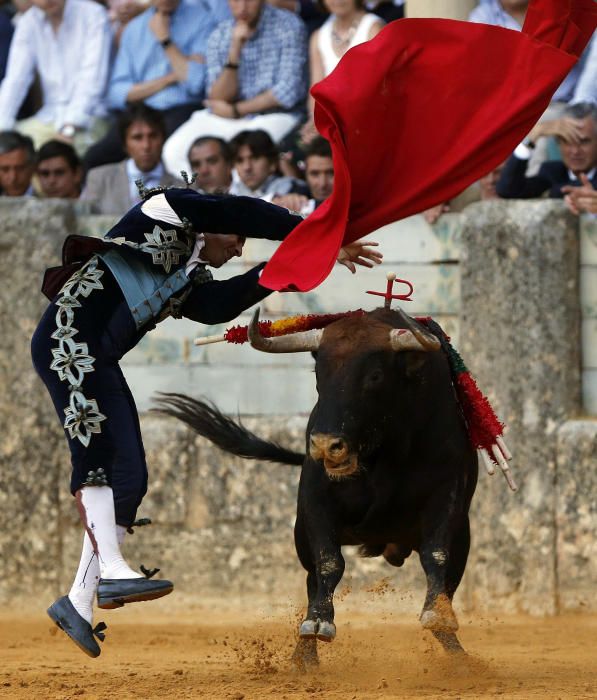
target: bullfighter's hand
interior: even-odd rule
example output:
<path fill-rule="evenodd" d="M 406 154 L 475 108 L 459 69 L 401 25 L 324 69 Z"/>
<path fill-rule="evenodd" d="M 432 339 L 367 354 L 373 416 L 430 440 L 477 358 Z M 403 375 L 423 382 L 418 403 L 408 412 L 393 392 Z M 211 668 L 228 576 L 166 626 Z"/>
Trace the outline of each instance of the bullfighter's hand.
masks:
<path fill-rule="evenodd" d="M 212 99 L 204 100 L 204 103 L 211 113 L 224 118 L 235 119 L 234 109 L 232 104 L 224 100 Z"/>
<path fill-rule="evenodd" d="M 370 268 L 381 263 L 383 258 L 383 254 L 373 248 L 379 246 L 378 242 L 360 240 L 347 245 L 341 248 L 337 260 L 338 262 L 346 267 L 354 274 L 356 271 L 356 265 L 358 265 Z"/>
<path fill-rule="evenodd" d="M 277 195 L 272 198 L 271 203 L 280 206 L 295 212 L 301 212 L 302 208 L 308 203 L 308 198 L 304 195 L 293 193 L 283 195 Z"/>

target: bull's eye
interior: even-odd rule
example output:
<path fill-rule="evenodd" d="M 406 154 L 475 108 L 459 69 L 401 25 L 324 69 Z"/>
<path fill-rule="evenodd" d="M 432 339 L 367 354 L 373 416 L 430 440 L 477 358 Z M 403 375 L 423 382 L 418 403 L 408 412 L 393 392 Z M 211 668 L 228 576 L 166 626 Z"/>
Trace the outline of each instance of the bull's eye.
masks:
<path fill-rule="evenodd" d="M 380 385 L 383 381 L 384 375 L 381 369 L 376 369 L 369 373 L 366 377 L 365 386 L 369 388 L 374 388 Z"/>

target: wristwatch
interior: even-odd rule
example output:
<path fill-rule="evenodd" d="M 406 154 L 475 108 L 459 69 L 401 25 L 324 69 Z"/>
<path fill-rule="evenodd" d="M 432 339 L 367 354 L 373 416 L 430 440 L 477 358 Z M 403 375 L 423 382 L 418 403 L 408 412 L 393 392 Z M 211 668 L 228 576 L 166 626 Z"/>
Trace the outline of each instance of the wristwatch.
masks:
<path fill-rule="evenodd" d="M 173 43 L 171 38 L 170 37 L 166 37 L 166 38 L 160 41 L 161 46 L 165 49 L 167 48 Z"/>
<path fill-rule="evenodd" d="M 71 124 L 66 124 L 60 128 L 60 134 L 65 137 L 68 138 L 72 138 L 75 136 L 76 130 L 75 126 Z"/>

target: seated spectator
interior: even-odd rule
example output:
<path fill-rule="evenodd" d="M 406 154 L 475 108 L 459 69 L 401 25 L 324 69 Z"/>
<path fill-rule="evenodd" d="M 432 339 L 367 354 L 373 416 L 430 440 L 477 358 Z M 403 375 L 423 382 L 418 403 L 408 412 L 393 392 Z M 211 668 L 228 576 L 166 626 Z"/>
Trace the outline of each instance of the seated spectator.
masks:
<path fill-rule="evenodd" d="M 35 167 L 35 151 L 32 139 L 13 131 L 0 132 L 0 194 L 7 196 L 16 197 L 34 195 L 31 183 Z"/>
<path fill-rule="evenodd" d="M 16 129 L 32 138 L 37 147 L 52 138 L 60 138 L 72 144 L 80 154 L 105 131 L 106 111 L 103 96 L 107 80 L 111 37 L 106 9 L 92 0 L 34 0 L 34 6 L 27 10 L 18 21 L 10 48 L 6 74 L 0 86 L 0 128 L 7 129 L 13 128 L 19 110 L 37 73 L 40 79 L 43 102 L 41 109 L 31 117 L 16 123 Z"/>
<path fill-rule="evenodd" d="M 207 40 L 216 24 L 207 4 L 198 0 L 152 0 L 152 6 L 127 24 L 122 34 L 108 89 L 108 105 L 115 113 L 112 127 L 104 138 L 90 149 L 85 158 L 85 165 L 88 170 L 103 164 L 117 162 L 126 157 L 119 135 L 118 116 L 126 107 L 127 103 L 143 102 L 152 108 L 161 112 L 165 123 L 166 135 L 170 134 L 188 119 L 191 114 L 201 106 L 205 93 L 206 70 L 205 59 Z M 185 168 L 180 163 L 175 173 Z"/>
<path fill-rule="evenodd" d="M 565 203 L 572 212 L 578 215 L 582 213 L 589 213 L 593 215 L 597 215 L 597 188 L 594 187 L 587 175 L 581 173 L 580 177 L 581 185 L 577 187 L 569 185 L 563 187 L 562 190 L 565 194 Z"/>
<path fill-rule="evenodd" d="M 529 0 L 482 0 L 480 4 L 472 11 L 469 17 L 470 21 L 485 23 L 520 31 L 524 22 L 528 8 Z M 593 40 L 587 47 L 580 59 L 574 66 L 554 94 L 551 103 L 540 121 L 557 119 L 562 116 L 566 105 L 578 102 L 582 99 L 577 92 L 577 86 L 584 73 Z M 541 164 L 549 157 L 549 140 L 542 138 L 537 143 L 530 160 L 528 173 L 533 175 L 537 173 Z"/>
<path fill-rule="evenodd" d="M 272 203 L 285 207 L 306 216 L 313 212 L 316 208 L 332 194 L 334 179 L 334 172 L 331 146 L 326 139 L 319 135 L 310 142 L 306 150 L 305 157 L 305 178 L 309 191 L 307 196 L 299 194 L 290 194 L 273 198 Z"/>
<path fill-rule="evenodd" d="M 520 144 L 506 163 L 496 188 L 500 197 L 526 199 L 539 197 L 547 191 L 552 198 L 561 198 L 564 194 L 562 188 L 566 185 L 580 186 L 580 175 L 585 173 L 593 184 L 597 184 L 597 106 L 589 103 L 580 103 L 566 108 L 564 118 L 550 122 L 539 123 L 533 129 L 524 143 Z M 546 161 L 541 167 L 537 175 L 529 177 L 526 174 L 527 165 L 536 137 L 547 134 L 556 135 L 558 140 L 563 161 Z"/>
<path fill-rule="evenodd" d="M 228 193 L 232 182 L 233 155 L 227 142 L 217 137 L 205 136 L 197 139 L 192 143 L 189 150 L 188 159 L 191 167 L 191 171 L 196 177 L 195 184 L 199 192 L 207 194 L 221 194 Z"/>
<path fill-rule="evenodd" d="M 384 23 L 376 14 L 365 12 L 363 0 L 321 0 L 326 10 L 332 13 L 321 27 L 311 35 L 309 46 L 309 62 L 311 81 L 311 87 L 320 81 L 332 72 L 344 54 L 351 48 L 375 37 L 383 27 Z M 313 121 L 313 115 L 314 103 L 313 98 L 309 95 L 309 119 L 302 128 L 300 133 L 302 142 L 306 144 L 318 134 Z"/>
<path fill-rule="evenodd" d="M 132 104 L 120 117 L 120 126 L 121 138 L 128 158 L 119 163 L 100 166 L 89 171 L 81 200 L 93 202 L 93 209 L 96 213 L 120 216 L 141 200 L 136 182 L 140 179 L 147 189 L 154 187 L 184 186 L 182 182 L 166 171 L 161 161 L 162 149 L 165 137 L 165 129 L 161 113 L 141 103 Z"/>
<path fill-rule="evenodd" d="M 41 196 L 49 198 L 57 198 L 76 199 L 80 196 L 82 177 L 82 165 L 77 153 L 71 145 L 57 140 L 51 140 L 46 143 L 38 150 L 36 160 L 37 164 L 35 173 L 39 186 Z"/>
<path fill-rule="evenodd" d="M 301 181 L 278 174 L 278 161 L 279 153 L 269 134 L 261 129 L 254 131 L 244 131 L 238 134 L 230 143 L 236 176 L 229 190 L 230 194 L 250 196 L 271 201 L 277 195 L 286 195 L 290 193 L 306 194 L 307 188 Z"/>
<path fill-rule="evenodd" d="M 307 88 L 306 63 L 306 32 L 301 20 L 290 12 L 272 7 L 263 0 L 228 0 L 233 18 L 222 22 L 209 38 L 207 56 L 208 90 L 209 99 L 204 102 L 208 108 L 197 112 L 166 141 L 163 160 L 172 171 L 183 169 L 190 144 L 196 137 L 209 134 L 228 140 L 245 129 L 262 129 L 267 131 L 275 142 L 279 141 L 300 122 Z"/>

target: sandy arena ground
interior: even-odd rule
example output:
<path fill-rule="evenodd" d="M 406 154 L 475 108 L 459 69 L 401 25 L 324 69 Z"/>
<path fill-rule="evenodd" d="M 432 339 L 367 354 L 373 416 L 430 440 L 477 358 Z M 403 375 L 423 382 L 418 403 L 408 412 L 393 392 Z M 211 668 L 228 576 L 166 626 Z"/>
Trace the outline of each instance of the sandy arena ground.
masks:
<path fill-rule="evenodd" d="M 118 611 L 105 611 L 101 617 L 110 625 L 100 658 L 93 660 L 85 656 L 42 614 L 19 616 L 13 608 L 0 614 L 0 697 L 13 699 L 82 699 L 91 700 L 209 698 L 213 700 L 256 700 L 264 698 L 299 699 L 324 698 L 350 700 L 434 698 L 445 700 L 498 698 L 522 700 L 582 700 L 597 697 L 597 616 L 568 616 L 550 619 L 460 616 L 462 643 L 470 653 L 468 660 L 455 661 L 444 654 L 433 639 L 418 627 L 415 616 L 375 612 L 370 619 L 358 610 L 337 610 L 338 636 L 332 644 L 319 644 L 321 664 L 318 671 L 300 675 L 290 663 L 298 612 L 289 610 L 271 614 L 246 606 L 243 616 L 233 611 L 222 612 L 217 605 L 165 612 L 155 602 Z"/>

